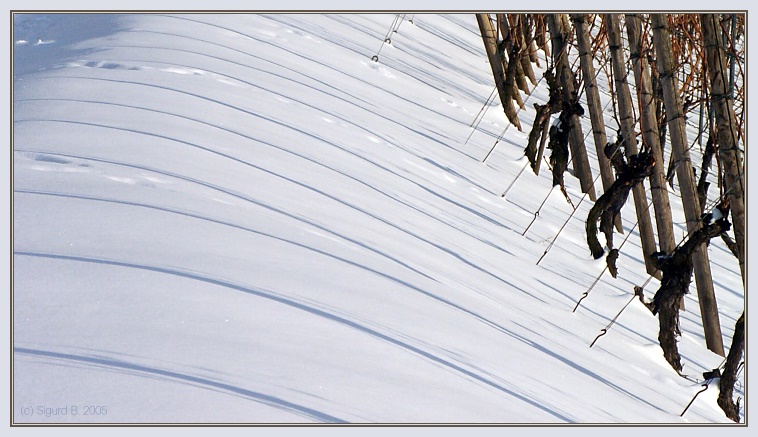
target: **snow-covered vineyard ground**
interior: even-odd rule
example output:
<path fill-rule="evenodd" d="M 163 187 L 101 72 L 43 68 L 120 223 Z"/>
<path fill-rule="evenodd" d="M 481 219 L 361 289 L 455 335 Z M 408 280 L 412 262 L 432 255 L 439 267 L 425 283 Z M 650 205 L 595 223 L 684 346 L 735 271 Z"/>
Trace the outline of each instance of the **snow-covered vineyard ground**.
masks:
<path fill-rule="evenodd" d="M 395 14 L 162 14 L 134 15 L 17 15 L 14 22 L 13 179 L 13 423 L 56 423 L 731 423 L 716 404 L 716 384 L 699 396 L 683 417 L 679 415 L 701 386 L 680 376 L 665 362 L 657 342 L 658 320 L 636 299 L 592 349 L 589 345 L 647 279 L 636 230 L 621 250 L 618 280 L 605 274 L 575 313 L 572 308 L 605 266 L 591 258 L 582 230 L 591 202 L 582 201 L 576 178 L 567 177 L 568 192 L 579 209 L 539 265 L 535 264 L 572 211 L 558 190 L 553 191 L 529 231 L 522 235 L 551 188 L 550 172 L 519 174 L 535 104 L 548 100 L 543 82 L 519 115 L 525 133 L 508 127 L 501 106 L 494 104 L 468 142 L 472 123 L 494 86 L 474 15 L 422 14 L 404 16 L 389 45 L 382 45 Z M 719 239 L 709 247 L 725 345 L 729 344 L 745 300 L 737 262 Z M 697 379 L 723 361 L 705 348 L 696 293 L 687 295 L 680 344 L 686 373 Z M 680 199 L 672 195 L 677 242 L 686 233 Z M 622 214 L 627 233 L 635 226 L 631 201 Z M 659 283 L 653 279 L 644 291 L 651 298 Z M 615 131 L 611 108 L 607 106 L 609 134 Z M 597 175 L 591 135 L 586 140 Z M 745 397 L 743 372 L 736 395 Z M 494 151 L 482 162 L 505 129 Z"/>

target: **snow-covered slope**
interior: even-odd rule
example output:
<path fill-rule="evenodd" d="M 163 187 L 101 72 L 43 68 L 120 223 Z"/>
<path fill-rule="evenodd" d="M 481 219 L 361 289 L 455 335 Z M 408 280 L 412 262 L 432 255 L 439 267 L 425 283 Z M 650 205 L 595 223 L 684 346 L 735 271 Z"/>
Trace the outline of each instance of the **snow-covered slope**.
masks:
<path fill-rule="evenodd" d="M 716 386 L 701 394 L 683 417 L 678 416 L 701 385 L 678 376 L 665 362 L 657 342 L 657 319 L 637 301 L 632 302 L 609 332 L 591 349 L 588 345 L 630 299 L 633 287 L 647 281 L 636 231 L 622 249 L 619 279 L 605 275 L 574 314 L 573 307 L 604 267 L 603 261 L 593 261 L 584 241 L 583 224 L 590 206 L 572 177 L 567 178 L 570 196 L 579 209 L 543 260 L 535 265 L 572 210 L 560 193 L 553 191 L 529 231 L 522 236 L 551 187 L 548 171 L 523 173 L 502 198 L 525 164 L 526 133 L 509 127 L 486 162 L 482 161 L 508 124 L 499 106 L 493 105 L 467 143 L 472 123 L 494 86 L 473 15 L 222 15 L 16 15 L 15 19 L 14 136 L 13 422 L 196 423 L 380 422 L 385 423 L 652 423 L 729 423 L 715 403 Z M 727 346 L 744 301 L 737 263 L 719 240 L 709 247 L 725 342 Z M 696 378 L 723 360 L 705 348 L 696 295 L 687 295 L 680 345 L 686 372 Z M 542 82 L 519 115 L 526 131 L 532 127 L 533 103 L 547 100 Z M 674 196 L 677 240 L 684 234 L 683 213 Z M 392 24 L 399 25 L 390 45 L 382 43 Z M 632 209 L 624 210 L 626 231 L 634 226 Z M 645 288 L 649 298 L 658 286 L 655 279 Z"/>

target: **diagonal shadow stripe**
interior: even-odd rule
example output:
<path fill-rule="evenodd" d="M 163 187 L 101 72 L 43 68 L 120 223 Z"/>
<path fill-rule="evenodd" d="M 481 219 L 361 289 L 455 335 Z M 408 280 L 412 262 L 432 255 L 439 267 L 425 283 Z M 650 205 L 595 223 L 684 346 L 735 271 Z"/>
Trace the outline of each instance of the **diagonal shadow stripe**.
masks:
<path fill-rule="evenodd" d="M 335 322 L 369 335 L 379 340 L 386 342 L 439 365 L 464 377 L 495 389 L 532 407 L 542 411 L 554 417 L 563 422 L 572 423 L 573 419 L 545 406 L 539 402 L 461 366 L 412 345 L 351 320 L 282 296 L 270 291 L 255 289 L 188 271 L 105 259 L 33 252 L 15 251 L 13 256 L 24 256 L 108 265 L 151 271 L 199 281 L 239 291 L 277 302 Z"/>
<path fill-rule="evenodd" d="M 205 388 L 225 391 L 247 399 L 253 400 L 318 421 L 328 423 L 347 423 L 346 421 L 310 408 L 281 399 L 277 397 L 249 390 L 221 382 L 168 370 L 141 365 L 118 360 L 70 354 L 26 348 L 14 347 L 14 353 L 18 354 L 51 358 L 100 366 L 112 369 L 122 369 L 150 375 L 154 375 L 195 384 Z"/>

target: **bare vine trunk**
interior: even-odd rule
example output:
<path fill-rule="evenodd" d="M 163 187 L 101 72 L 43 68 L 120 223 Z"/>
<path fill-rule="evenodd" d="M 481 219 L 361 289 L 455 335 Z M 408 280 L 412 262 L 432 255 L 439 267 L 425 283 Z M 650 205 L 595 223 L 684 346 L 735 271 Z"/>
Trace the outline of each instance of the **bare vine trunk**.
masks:
<path fill-rule="evenodd" d="M 663 272 L 663 276 L 660 287 L 653 299 L 653 314 L 659 314 L 659 341 L 665 357 L 674 369 L 680 372 L 682 367 L 676 339 L 680 335 L 679 324 L 679 311 L 681 300 L 688 291 L 693 272 L 693 257 L 699 247 L 726 231 L 730 225 L 726 220 L 720 220 L 701 228 L 691 235 L 689 239 L 671 254 L 658 253 L 657 264 Z"/>
<path fill-rule="evenodd" d="M 735 325 L 734 334 L 729 352 L 719 384 L 719 394 L 717 402 L 728 418 L 739 423 L 739 400 L 736 405 L 733 400 L 733 389 L 737 379 L 737 375 L 739 368 L 745 345 L 745 341 L 744 310 Z"/>
<path fill-rule="evenodd" d="M 560 88 L 552 71 L 550 70 L 543 73 L 549 88 L 549 99 L 547 103 L 543 105 L 535 103 L 534 107 L 536 111 L 535 119 L 528 137 L 528 143 L 525 151 L 525 155 L 529 160 L 533 170 L 538 176 L 546 140 L 549 134 L 551 114 L 560 113 L 563 108 L 563 98 Z M 541 140 L 538 153 L 537 149 L 537 141 Z"/>
<path fill-rule="evenodd" d="M 612 224 L 614 219 L 620 212 L 631 190 L 649 176 L 653 169 L 654 161 L 649 152 L 632 156 L 628 165 L 622 161 L 619 165 L 619 173 L 618 178 L 612 185 L 595 203 L 589 212 L 585 227 L 588 245 L 594 258 L 599 259 L 605 253 L 597 238 L 597 223 L 600 219 L 602 231 L 606 234 L 607 246 L 612 249 Z"/>

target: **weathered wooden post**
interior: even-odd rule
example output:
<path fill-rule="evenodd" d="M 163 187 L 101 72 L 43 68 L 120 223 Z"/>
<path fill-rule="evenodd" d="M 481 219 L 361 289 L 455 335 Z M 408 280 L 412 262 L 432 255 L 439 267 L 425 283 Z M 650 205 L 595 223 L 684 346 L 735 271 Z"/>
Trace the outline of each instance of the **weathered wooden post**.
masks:
<path fill-rule="evenodd" d="M 680 186 L 688 233 L 693 234 L 703 225 L 700 219 L 700 208 L 692 166 L 688 150 L 685 128 L 685 122 L 682 104 L 679 94 L 674 61 L 672 51 L 672 43 L 667 14 L 651 14 L 654 44 L 656 51 L 657 63 L 664 96 L 664 101 L 674 158 L 678 163 L 676 174 Z M 698 297 L 704 329 L 707 348 L 724 357 L 724 350 L 717 305 L 712 280 L 707 250 L 703 243 L 695 251 L 693 257 L 694 270 Z"/>
<path fill-rule="evenodd" d="M 521 132 L 522 128 L 512 103 L 510 94 L 507 89 L 505 76 L 502 63 L 497 46 L 497 33 L 491 22 L 488 14 L 476 14 L 476 16 L 488 58 L 493 74 L 493 76 L 505 114 L 509 121 Z"/>
<path fill-rule="evenodd" d="M 621 37 L 619 27 L 619 18 L 617 14 L 605 14 L 605 22 L 612 63 L 622 135 L 624 139 L 625 151 L 628 158 L 638 153 L 633 112 L 633 103 L 627 79 L 628 72 L 621 47 Z M 651 259 L 651 255 L 656 251 L 656 246 L 651 219 L 649 213 L 649 207 L 643 183 L 636 184 L 632 190 L 639 229 L 642 249 L 647 272 L 652 275 L 657 273 L 657 269 Z"/>
<path fill-rule="evenodd" d="M 744 286 L 745 276 L 745 238 L 744 171 L 736 131 L 737 123 L 733 107 L 733 97 L 726 79 L 727 69 L 723 48 L 720 44 L 718 36 L 720 29 L 717 17 L 713 14 L 702 14 L 701 19 L 702 32 L 705 44 L 709 76 L 711 81 L 711 104 L 714 109 L 717 132 L 718 155 L 725 174 L 725 178 L 738 253 L 739 264 Z"/>
<path fill-rule="evenodd" d="M 656 162 L 653 173 L 649 179 L 650 183 L 660 250 L 671 254 L 676 246 L 674 235 L 670 203 L 667 189 L 663 153 L 661 146 L 656 115 L 652 85 L 647 58 L 643 54 L 642 30 L 640 17 L 635 14 L 626 14 L 626 25 L 630 51 L 638 97 L 640 113 L 640 122 L 643 140 L 652 152 Z"/>
<path fill-rule="evenodd" d="M 551 36 L 552 54 L 556 68 L 556 75 L 563 88 L 564 102 L 570 102 L 576 98 L 575 77 L 568 64 L 566 37 L 569 31 L 565 17 L 561 14 L 547 14 L 546 19 Z M 581 124 L 578 115 L 572 115 L 569 142 L 571 150 L 575 174 L 580 181 L 582 192 L 587 193 L 593 202 L 597 199 L 594 188 L 591 170 L 585 147 Z"/>
<path fill-rule="evenodd" d="M 571 14 L 577 39 L 577 43 L 579 50 L 581 68 L 584 79 L 587 104 L 593 131 L 593 137 L 595 144 L 603 190 L 607 191 L 614 182 L 612 167 L 604 152 L 604 148 L 607 142 L 604 123 L 603 110 L 600 100 L 592 54 L 586 15 L 582 14 Z M 619 214 L 615 224 L 617 231 L 622 232 L 623 228 Z"/>

